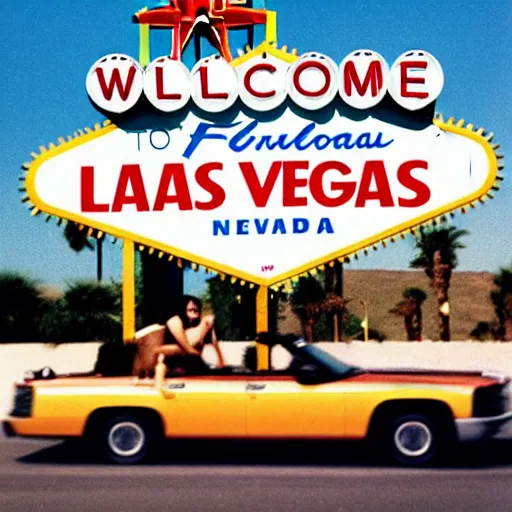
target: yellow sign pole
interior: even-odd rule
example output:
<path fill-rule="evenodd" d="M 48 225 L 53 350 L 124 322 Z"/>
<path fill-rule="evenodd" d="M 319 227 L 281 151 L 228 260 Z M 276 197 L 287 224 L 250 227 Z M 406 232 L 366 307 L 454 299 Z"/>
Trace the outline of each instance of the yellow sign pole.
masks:
<path fill-rule="evenodd" d="M 268 287 L 261 285 L 258 289 L 256 299 L 256 329 L 257 333 L 268 331 Z M 257 346 L 257 370 L 268 370 L 269 352 L 269 347 L 258 343 Z"/>
<path fill-rule="evenodd" d="M 140 24 L 139 29 L 139 62 L 144 68 L 147 67 L 150 62 L 150 26 L 146 24 Z M 146 6 L 145 8 L 138 12 L 144 12 L 148 10 Z"/>
<path fill-rule="evenodd" d="M 274 11 L 267 11 L 266 33 L 265 38 L 267 43 L 270 44 L 277 45 L 277 13 Z"/>
<path fill-rule="evenodd" d="M 123 274 L 122 297 L 122 311 L 123 333 L 123 339 L 125 343 L 133 342 L 135 334 L 135 254 L 133 241 L 125 239 L 123 241 Z"/>

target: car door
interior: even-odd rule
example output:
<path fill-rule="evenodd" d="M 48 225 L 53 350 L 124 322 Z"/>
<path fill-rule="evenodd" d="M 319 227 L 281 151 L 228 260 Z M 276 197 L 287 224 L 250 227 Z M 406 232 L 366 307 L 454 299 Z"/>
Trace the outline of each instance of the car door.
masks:
<path fill-rule="evenodd" d="M 247 378 L 240 376 L 187 376 L 185 377 L 175 377 L 166 379 L 162 392 L 164 403 L 167 428 L 167 435 L 183 437 L 243 437 L 246 433 L 246 405 L 247 399 L 246 390 Z"/>
<path fill-rule="evenodd" d="M 270 376 L 257 376 L 250 379 L 247 384 L 247 433 L 249 437 L 328 438 L 344 437 L 344 399 L 339 385 L 335 383 L 312 385 L 299 384 L 293 376 Z"/>

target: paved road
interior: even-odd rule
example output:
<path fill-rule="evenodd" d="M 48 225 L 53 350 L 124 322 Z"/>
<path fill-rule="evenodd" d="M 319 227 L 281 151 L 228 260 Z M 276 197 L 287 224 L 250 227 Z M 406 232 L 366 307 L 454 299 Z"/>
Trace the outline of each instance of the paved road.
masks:
<path fill-rule="evenodd" d="M 314 444 L 302 447 L 299 454 L 297 445 L 268 443 L 263 444 L 185 443 L 177 447 L 167 445 L 162 462 L 151 466 L 129 467 L 103 466 L 92 460 L 79 444 L 0 438 L 0 512 L 50 511 L 54 512 L 103 511 L 244 512 L 340 512 L 363 511 L 422 512 L 445 511 L 456 512 L 507 511 L 512 509 L 512 443 L 497 443 L 478 450 L 463 450 L 452 465 L 440 468 L 417 470 L 377 466 L 360 451 L 360 445 Z"/>

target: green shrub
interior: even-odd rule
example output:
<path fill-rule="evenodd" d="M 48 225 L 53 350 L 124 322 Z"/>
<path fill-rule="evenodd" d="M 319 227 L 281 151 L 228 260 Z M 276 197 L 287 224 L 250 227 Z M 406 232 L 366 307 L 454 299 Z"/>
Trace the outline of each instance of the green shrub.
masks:
<path fill-rule="evenodd" d="M 54 300 L 47 308 L 41 321 L 40 330 L 42 339 L 56 343 L 69 342 L 100 341 L 114 342 L 122 341 L 121 300 L 121 287 L 118 283 L 102 284 L 95 282 L 79 281 L 69 285 L 64 295 L 61 299 Z"/>
<path fill-rule="evenodd" d="M 0 342 L 32 342 L 40 340 L 39 331 L 39 323 L 48 306 L 48 302 L 42 297 L 38 286 L 38 282 L 22 274 L 14 272 L 1 272 L 0 277 Z"/>

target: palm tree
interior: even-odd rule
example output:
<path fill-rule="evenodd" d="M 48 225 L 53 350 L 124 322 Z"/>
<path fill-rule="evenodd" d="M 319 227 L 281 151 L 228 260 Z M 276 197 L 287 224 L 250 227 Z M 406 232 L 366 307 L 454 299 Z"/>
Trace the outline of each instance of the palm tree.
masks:
<path fill-rule="evenodd" d="M 390 310 L 390 313 L 404 317 L 404 324 L 408 341 L 421 341 L 422 337 L 422 305 L 425 300 L 427 295 L 422 289 L 412 287 L 404 290 L 402 295 L 403 299 L 397 303 L 395 307 Z"/>
<path fill-rule="evenodd" d="M 507 341 L 512 341 L 512 267 L 500 268 L 499 272 L 493 276 L 493 281 L 495 289 L 491 291 L 490 298 L 494 305 L 499 324 L 498 335 L 500 339 Z"/>
<path fill-rule="evenodd" d="M 341 300 L 343 297 L 343 264 L 337 260 L 333 266 L 326 266 L 324 273 L 324 288 L 327 295 L 332 294 L 338 296 Z M 335 325 L 338 331 L 334 333 L 335 340 L 341 340 L 343 336 L 343 321 L 342 314 L 341 312 L 334 315 L 336 321 Z"/>
<path fill-rule="evenodd" d="M 438 302 L 439 310 L 439 325 L 440 339 L 444 341 L 450 341 L 450 329 L 448 303 L 448 293 L 452 271 L 458 264 L 456 251 L 465 247 L 460 241 L 460 237 L 470 234 L 465 230 L 460 230 L 453 226 L 427 230 L 422 230 L 416 240 L 416 248 L 420 251 L 410 263 L 411 268 L 423 268 L 430 281 Z"/>
<path fill-rule="evenodd" d="M 78 281 L 68 285 L 63 297 L 54 301 L 51 307 L 47 309 L 41 323 L 41 330 L 44 338 L 50 341 L 57 342 L 94 341 L 114 342 L 122 340 L 121 315 L 121 284 L 114 282 L 106 285 L 92 281 Z"/>
<path fill-rule="evenodd" d="M 334 314 L 340 316 L 342 326 L 346 324 L 349 317 L 347 307 L 349 301 L 343 299 L 334 293 L 327 293 L 319 280 L 311 276 L 306 277 L 301 277 L 295 286 L 291 298 L 291 304 L 293 312 L 297 315 L 301 322 L 303 331 L 306 341 L 313 342 L 319 330 L 319 328 L 325 318 L 332 318 Z"/>
<path fill-rule="evenodd" d="M 318 303 L 326 299 L 326 293 L 324 288 L 316 277 L 310 276 L 305 277 L 300 277 L 297 283 L 294 284 L 294 288 L 290 298 L 292 310 L 298 317 L 301 323 L 302 330 L 305 337 L 308 342 L 312 342 L 314 337 L 313 326 L 313 319 L 308 315 L 307 306 L 314 303 Z"/>
<path fill-rule="evenodd" d="M 174 313 L 176 300 L 183 294 L 184 270 L 190 267 L 190 262 L 183 261 L 182 265 L 178 266 L 175 259 L 170 262 L 165 258 L 158 258 L 156 253 L 150 254 L 146 251 L 141 254 L 141 286 L 143 290 L 139 311 L 140 315 L 139 321 L 141 326 L 162 322 Z M 87 229 L 80 230 L 77 224 L 67 221 L 64 231 L 64 236 L 68 243 L 70 248 L 76 252 L 80 252 L 85 249 L 93 251 L 96 245 L 97 263 L 97 281 L 101 282 L 102 278 L 103 250 L 103 237 L 95 241 L 95 246 L 92 237 L 87 236 Z"/>
<path fill-rule="evenodd" d="M 91 242 L 91 237 L 88 237 L 86 229 L 80 230 L 77 224 L 70 221 L 66 223 L 64 231 L 64 236 L 70 248 L 78 253 L 85 249 L 94 250 L 94 246 Z M 101 283 L 102 277 L 103 255 L 103 237 L 96 240 L 97 270 L 97 281 Z"/>

